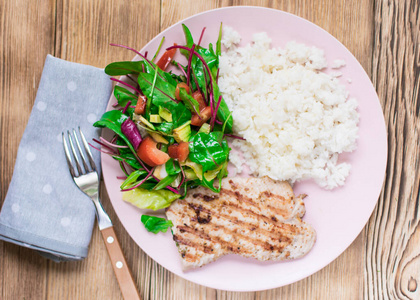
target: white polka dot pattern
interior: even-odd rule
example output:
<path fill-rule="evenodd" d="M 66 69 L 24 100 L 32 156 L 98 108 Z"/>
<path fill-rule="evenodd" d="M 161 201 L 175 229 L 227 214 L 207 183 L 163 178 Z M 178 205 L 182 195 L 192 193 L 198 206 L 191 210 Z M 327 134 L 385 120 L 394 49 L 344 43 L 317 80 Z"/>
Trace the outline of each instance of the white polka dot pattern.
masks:
<path fill-rule="evenodd" d="M 47 104 L 46 103 L 42 101 L 38 101 L 37 106 L 36 104 L 36 108 L 40 111 L 44 111 L 47 107 Z"/>
<path fill-rule="evenodd" d="M 51 193 L 53 189 L 51 185 L 50 184 L 46 184 L 45 186 L 44 184 L 43 191 L 46 195 L 47 194 L 51 194 Z"/>
<path fill-rule="evenodd" d="M 19 204 L 15 203 L 13 205 L 12 203 L 12 207 L 11 205 L 12 210 L 14 213 L 18 213 L 20 211 L 20 207 Z"/>
<path fill-rule="evenodd" d="M 26 160 L 30 162 L 34 161 L 36 158 L 36 154 L 33 152 L 28 152 L 26 155 Z"/>
<path fill-rule="evenodd" d="M 62 218 L 60 222 L 63 227 L 65 227 L 69 226 L 71 222 L 70 218 L 66 217 L 63 217 L 65 218 Z"/>
<path fill-rule="evenodd" d="M 97 116 L 95 114 L 91 113 L 87 115 L 87 121 L 92 124 L 97 121 Z"/>
<path fill-rule="evenodd" d="M 73 92 L 74 91 L 77 89 L 77 86 L 75 82 L 74 81 L 70 81 L 69 83 L 68 81 L 67 88 L 67 89 Z"/>

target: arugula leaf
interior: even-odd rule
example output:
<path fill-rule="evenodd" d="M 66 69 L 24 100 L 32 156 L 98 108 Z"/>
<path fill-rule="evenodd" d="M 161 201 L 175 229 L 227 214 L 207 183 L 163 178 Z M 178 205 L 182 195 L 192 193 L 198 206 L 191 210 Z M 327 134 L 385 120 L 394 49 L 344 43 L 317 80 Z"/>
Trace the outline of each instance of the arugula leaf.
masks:
<path fill-rule="evenodd" d="M 164 188 L 169 185 L 173 182 L 174 182 L 178 175 L 167 175 L 166 177 L 159 181 L 153 189 L 154 190 L 159 190 Z"/>
<path fill-rule="evenodd" d="M 222 125 L 224 126 L 224 132 L 229 133 L 233 132 L 232 131 L 233 122 L 233 118 L 231 118 L 231 113 L 226 103 L 222 97 L 220 105 L 217 112 L 217 118 L 222 122 L 227 124 Z M 214 97 L 215 101 L 218 101 L 219 97 L 220 97 L 221 93 L 218 86 L 214 80 L 213 82 L 213 89 Z"/>
<path fill-rule="evenodd" d="M 216 78 L 217 74 L 218 65 L 219 63 L 218 56 L 216 55 L 206 48 L 198 47 L 199 48 L 195 50 L 204 60 L 207 64 L 212 74 L 211 74 L 213 78 Z M 199 67 L 203 68 L 201 60 L 197 60 L 197 66 L 195 67 Z M 208 75 L 207 77 L 208 81 L 209 81 Z"/>
<path fill-rule="evenodd" d="M 191 112 L 195 113 L 199 113 L 199 104 L 197 100 L 196 100 L 190 95 L 187 92 L 184 88 L 180 88 L 179 91 L 179 93 L 180 97 L 184 104 Z"/>
<path fill-rule="evenodd" d="M 174 85 L 170 84 L 166 81 L 165 81 L 160 77 L 158 75 L 152 92 L 153 83 L 155 78 L 155 71 L 154 74 L 144 73 L 139 74 L 138 81 L 140 88 L 146 96 L 150 97 L 153 94 L 153 98 L 152 103 L 158 106 L 169 101 L 174 102 L 173 100 L 175 93 L 176 88 L 176 84 Z"/>
<path fill-rule="evenodd" d="M 206 79 L 205 81 L 203 66 L 200 60 L 194 55 L 191 60 L 191 76 L 190 81 L 192 85 L 193 90 L 199 89 L 202 91 L 206 91 L 207 87 L 206 86 Z M 191 49 L 194 44 L 194 41 L 191 33 L 188 27 L 184 24 L 182 24 L 183 29 L 186 42 L 185 46 Z M 188 61 L 191 53 L 191 52 L 184 49 L 180 49 L 180 53 L 185 56 Z M 194 51 L 197 51 L 203 47 L 197 46 Z M 187 66 L 183 69 L 187 72 L 188 68 Z M 197 82 L 199 86 L 196 85 L 196 80 Z"/>
<path fill-rule="evenodd" d="M 174 201 L 181 196 L 177 194 L 165 189 L 157 190 L 149 190 L 141 188 L 136 188 L 129 191 L 122 192 L 122 198 L 123 200 L 132 204 L 142 209 L 149 209 L 156 210 L 165 208 L 169 206 Z"/>
<path fill-rule="evenodd" d="M 176 77 L 174 78 L 171 73 L 163 71 L 154 63 L 150 61 L 145 61 L 145 72 L 148 74 L 152 74 L 153 78 L 155 75 L 157 69 L 158 76 L 161 80 L 165 81 L 169 84 L 173 86 L 176 86 L 178 82 L 177 83 Z"/>
<path fill-rule="evenodd" d="M 194 185 L 194 182 L 192 181 L 184 181 L 184 182 L 180 188 L 179 189 L 181 193 L 181 195 L 180 199 L 184 199 L 186 197 L 187 193 L 187 189 L 193 185 Z"/>
<path fill-rule="evenodd" d="M 208 134 L 203 132 L 198 132 L 190 141 L 189 148 L 190 152 L 189 157 L 191 161 L 203 166 L 203 172 L 210 170 L 216 169 L 220 165 L 226 161 L 228 157 L 228 153 L 226 153 L 226 150 L 218 140 L 218 135 L 213 133 Z"/>
<path fill-rule="evenodd" d="M 194 55 L 191 61 L 191 75 L 190 80 L 193 89 L 199 89 L 202 91 L 207 91 L 207 83 L 209 82 L 209 78 L 208 74 L 205 74 L 206 71 L 201 60 L 198 59 L 196 55 Z M 206 61 L 206 62 L 211 64 L 210 68 L 215 65 L 212 61 L 216 56 L 206 55 L 211 52 L 199 46 L 194 49 L 198 53 L 202 56 L 204 55 L 207 57 L 203 57 Z M 189 59 L 190 51 L 183 50 L 187 52 L 186 58 Z M 187 71 L 187 67 L 183 70 Z M 217 74 L 217 66 L 215 72 Z M 180 49 L 180 51 L 182 50 L 184 49 Z M 187 46 L 190 47 L 192 46 Z M 198 83 L 198 88 L 197 86 Z"/>
<path fill-rule="evenodd" d="M 216 55 L 219 56 L 221 55 L 221 47 L 222 31 L 222 24 L 221 22 L 219 30 L 219 34 L 218 39 L 216 43 Z"/>
<path fill-rule="evenodd" d="M 152 216 L 146 215 L 142 215 L 141 217 L 141 221 L 144 225 L 147 231 L 157 234 L 159 232 L 166 232 L 169 228 L 173 226 L 173 225 L 172 221 L 163 218 Z"/>
<path fill-rule="evenodd" d="M 114 95 L 118 102 L 118 103 L 121 107 L 125 107 L 129 101 L 131 101 L 131 105 L 134 106 L 137 104 L 138 99 L 136 95 L 132 93 L 127 89 L 123 87 L 119 86 L 115 86 L 114 91 Z M 134 108 L 130 107 L 128 107 L 126 113 L 126 114 L 130 116 L 134 113 Z"/>
<path fill-rule="evenodd" d="M 152 179 L 150 181 L 148 180 L 141 185 L 140 187 L 147 190 L 152 190 L 156 185 L 156 181 Z"/>
<path fill-rule="evenodd" d="M 106 112 L 102 115 L 101 119 L 93 124 L 93 126 L 101 128 L 105 127 L 111 130 L 116 133 L 119 137 L 121 137 L 133 153 L 137 152 L 135 150 L 126 136 L 122 133 L 121 128 L 122 123 L 129 118 L 128 116 L 124 114 L 119 110 L 112 110 L 107 112 Z"/>
<path fill-rule="evenodd" d="M 209 180 L 211 181 L 207 181 L 203 176 L 202 182 L 201 180 L 200 185 L 201 185 L 209 189 L 214 192 L 219 193 L 220 191 L 221 190 L 214 187 L 214 183 L 215 179 Z"/>
<path fill-rule="evenodd" d="M 172 131 L 174 127 L 174 123 L 170 122 L 163 122 L 165 123 L 161 123 L 157 126 L 156 127 L 157 130 L 167 135 L 171 134 Z"/>
<path fill-rule="evenodd" d="M 119 156 L 115 155 L 112 156 L 115 160 L 123 162 L 123 161 L 133 168 L 136 169 L 142 168 L 142 166 L 138 162 L 134 156 L 135 155 L 132 155 L 131 151 L 127 151 L 127 155 L 124 155 L 120 154 Z"/>
<path fill-rule="evenodd" d="M 232 117 L 232 112 L 230 112 L 227 118 L 224 122 L 221 128 L 221 132 L 224 133 L 225 133 L 225 129 L 228 122 Z"/>
<path fill-rule="evenodd" d="M 118 151 L 119 151 L 119 155 L 117 155 L 113 156 L 113 158 L 119 161 L 124 161 L 134 169 L 142 169 L 142 168 L 141 164 L 137 161 L 137 159 L 130 149 L 124 148 L 119 148 Z M 120 138 L 118 138 L 116 142 L 117 145 L 126 146 L 125 142 Z"/>
<path fill-rule="evenodd" d="M 172 158 L 168 160 L 165 165 L 165 169 L 168 175 L 176 175 L 180 173 L 181 172 L 181 168 L 179 162 L 174 160 L 173 158 Z"/>
<path fill-rule="evenodd" d="M 216 53 L 214 52 L 213 45 L 212 43 L 209 43 L 209 47 L 208 48 L 211 54 L 215 56 L 216 56 Z"/>
<path fill-rule="evenodd" d="M 193 85 L 193 88 L 199 89 L 204 92 L 204 96 L 206 97 L 207 85 L 208 79 L 206 82 L 206 78 L 209 76 L 206 77 L 204 67 L 200 59 L 194 64 L 192 64 L 191 71 L 191 76 L 196 76 L 190 79 Z M 196 85 L 198 82 L 198 88 Z"/>
<path fill-rule="evenodd" d="M 149 96 L 149 101 L 147 101 L 146 106 L 145 112 L 145 116 L 147 116 L 147 118 L 150 118 L 151 106 L 151 104 L 153 100 L 153 96 L 156 83 L 158 72 L 155 72 L 154 75 L 153 81 L 151 86 L 151 90 Z"/>
<path fill-rule="evenodd" d="M 174 128 L 176 128 L 180 126 L 190 120 L 192 115 L 190 111 L 186 107 L 183 103 L 177 103 L 176 107 L 172 110 L 167 107 L 165 108 L 168 108 L 172 114 L 174 126 Z"/>
<path fill-rule="evenodd" d="M 133 172 L 129 175 L 125 181 L 121 184 L 120 189 L 124 189 L 129 188 L 133 186 L 137 183 L 138 179 L 140 176 L 148 174 L 148 172 L 143 169 L 141 169 Z"/>
<path fill-rule="evenodd" d="M 231 149 L 228 145 L 228 143 L 226 139 L 223 139 L 221 143 L 223 150 L 226 156 L 229 157 L 229 153 Z"/>
<path fill-rule="evenodd" d="M 163 36 L 157 50 L 156 51 L 151 61 L 154 61 L 160 51 L 161 48 L 165 39 L 165 36 Z"/>
<path fill-rule="evenodd" d="M 104 70 L 106 74 L 112 76 L 116 76 L 132 74 L 138 74 L 144 71 L 142 67 L 145 63 L 142 61 L 122 61 L 120 62 L 114 62 L 107 65 Z"/>
<path fill-rule="evenodd" d="M 186 42 L 186 45 L 189 49 L 190 48 L 193 46 L 194 42 L 192 35 L 188 27 L 184 24 L 182 24 L 182 26 Z M 187 57 L 188 60 L 189 55 L 189 51 L 182 49 L 180 49 L 181 54 L 182 54 Z"/>

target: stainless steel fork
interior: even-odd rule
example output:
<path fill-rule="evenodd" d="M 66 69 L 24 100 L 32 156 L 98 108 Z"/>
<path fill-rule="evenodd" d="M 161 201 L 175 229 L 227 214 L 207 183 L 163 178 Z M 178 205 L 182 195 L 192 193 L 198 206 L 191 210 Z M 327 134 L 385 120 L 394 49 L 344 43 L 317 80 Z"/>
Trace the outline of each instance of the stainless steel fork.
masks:
<path fill-rule="evenodd" d="M 99 176 L 87 142 L 83 133 L 79 127 L 79 132 L 88 161 L 86 159 L 75 130 L 73 129 L 73 135 L 67 130 L 67 136 L 70 147 L 68 145 L 63 131 L 62 135 L 64 150 L 71 176 L 76 184 L 82 192 L 89 196 L 95 205 L 98 224 L 100 230 L 117 279 L 124 299 L 141 299 L 131 273 L 128 267 L 121 248 L 114 231 L 112 223 L 108 215 L 103 208 L 99 198 Z M 73 164 L 72 155 L 76 163 Z M 77 151 L 75 147 L 76 143 Z M 82 166 L 80 163 L 82 160 Z"/>

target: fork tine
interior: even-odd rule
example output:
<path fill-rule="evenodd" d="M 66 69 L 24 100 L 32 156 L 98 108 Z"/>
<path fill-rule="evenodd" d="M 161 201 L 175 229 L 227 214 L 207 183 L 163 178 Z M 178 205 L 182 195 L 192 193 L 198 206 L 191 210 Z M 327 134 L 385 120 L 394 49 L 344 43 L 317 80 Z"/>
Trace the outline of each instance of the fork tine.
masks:
<path fill-rule="evenodd" d="M 83 174 L 84 174 L 79 162 L 79 160 L 76 153 L 72 139 L 71 135 L 69 131 L 67 131 L 69 141 L 73 156 L 75 159 L 76 166 L 78 170 L 79 174 L 79 176 Z"/>
<path fill-rule="evenodd" d="M 92 154 L 90 150 L 89 146 L 83 133 L 80 128 L 81 127 L 78 127 L 80 135 L 82 139 L 83 144 L 88 158 L 91 166 L 94 171 L 96 171 L 96 166 L 92 156 Z"/>
<path fill-rule="evenodd" d="M 87 171 L 85 172 L 89 172 L 91 171 L 88 166 L 85 159 L 83 152 L 80 146 L 79 140 L 77 136 L 76 132 L 73 128 L 73 134 L 75 139 L 76 145 L 79 151 L 80 155 L 84 168 Z"/>
<path fill-rule="evenodd" d="M 64 136 L 64 132 L 62 132 L 62 136 L 63 144 L 64 149 L 67 162 L 69 169 L 70 172 L 72 177 L 74 177 L 76 176 L 71 157 L 66 140 Z"/>

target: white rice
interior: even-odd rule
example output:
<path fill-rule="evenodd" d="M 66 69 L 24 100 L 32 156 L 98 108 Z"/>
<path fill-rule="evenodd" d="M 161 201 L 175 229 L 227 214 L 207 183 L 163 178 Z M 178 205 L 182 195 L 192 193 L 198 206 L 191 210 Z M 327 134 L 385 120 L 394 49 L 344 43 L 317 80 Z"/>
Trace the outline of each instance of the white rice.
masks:
<path fill-rule="evenodd" d="M 346 63 L 344 60 L 340 59 L 337 59 L 333 61 L 331 68 L 336 69 L 343 67 L 347 64 Z"/>
<path fill-rule="evenodd" d="M 231 145 L 241 152 L 231 151 L 230 160 L 241 173 L 244 161 L 253 175 L 260 176 L 268 176 L 277 180 L 287 180 L 291 182 L 312 178 L 322 187 L 330 189 L 343 185 L 350 171 L 350 164 L 337 162 L 339 153 L 355 150 L 358 130 L 358 122 L 357 101 L 352 98 L 348 99 L 348 93 L 336 78 L 320 71 L 327 65 L 323 50 L 294 42 L 289 42 L 284 49 L 270 49 L 271 39 L 264 33 L 254 34 L 253 43 L 241 48 L 236 45 L 240 40 L 239 34 L 230 28 L 225 27 L 222 43 L 227 48 L 220 57 L 220 71 L 219 86 L 229 107 L 233 111 L 234 131 L 237 135 L 244 137 L 246 141 L 235 139 Z"/>
<path fill-rule="evenodd" d="M 336 77 L 337 78 L 342 76 L 344 74 L 342 72 L 334 71 L 335 72 L 331 72 L 330 74 L 332 77 Z"/>

